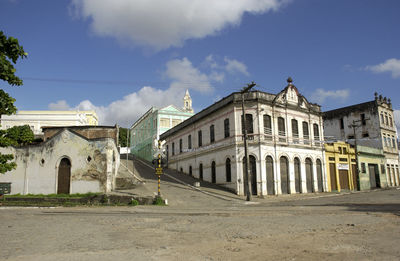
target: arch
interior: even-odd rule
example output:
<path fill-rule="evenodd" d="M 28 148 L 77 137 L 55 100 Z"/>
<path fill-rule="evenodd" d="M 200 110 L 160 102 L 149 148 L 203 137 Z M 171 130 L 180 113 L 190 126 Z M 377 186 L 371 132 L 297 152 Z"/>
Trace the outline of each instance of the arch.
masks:
<path fill-rule="evenodd" d="M 71 162 L 69 158 L 67 157 L 63 157 L 60 161 L 58 166 L 57 183 L 57 194 L 68 194 L 70 193 L 70 189 L 71 169 Z"/>
<path fill-rule="evenodd" d="M 316 162 L 316 166 L 317 178 L 318 190 L 316 191 L 320 192 L 323 192 L 323 187 L 322 170 L 322 163 L 320 159 L 317 159 Z"/>
<path fill-rule="evenodd" d="M 266 160 L 266 166 L 267 190 L 267 194 L 269 195 L 273 195 L 275 194 L 274 183 L 275 185 L 274 174 L 274 162 L 272 157 L 268 155 L 265 160 Z"/>
<path fill-rule="evenodd" d="M 289 172 L 289 165 L 288 158 L 284 156 L 280 157 L 280 166 L 281 184 L 281 190 L 282 194 L 289 194 L 290 192 Z"/>
<path fill-rule="evenodd" d="M 216 183 L 216 165 L 215 161 L 212 161 L 211 166 L 211 181 L 212 183 Z"/>
<path fill-rule="evenodd" d="M 306 174 L 306 183 L 307 191 L 308 193 L 313 192 L 313 169 L 312 162 L 311 158 L 307 157 L 305 160 Z"/>
<path fill-rule="evenodd" d="M 231 162 L 230 158 L 227 158 L 225 162 L 226 174 L 226 182 L 231 182 Z"/>
<path fill-rule="evenodd" d="M 294 160 L 294 167 L 295 185 L 295 189 L 296 193 L 300 193 L 302 192 L 301 189 L 301 162 L 299 158 L 297 157 L 295 157 Z"/>
<path fill-rule="evenodd" d="M 256 161 L 256 157 L 252 155 L 249 155 L 249 178 L 251 182 L 251 190 L 253 195 L 257 195 L 257 178 Z M 244 156 L 242 161 L 243 163 L 243 173 L 245 173 L 245 165 L 246 159 Z M 245 176 L 245 174 L 242 175 Z"/>

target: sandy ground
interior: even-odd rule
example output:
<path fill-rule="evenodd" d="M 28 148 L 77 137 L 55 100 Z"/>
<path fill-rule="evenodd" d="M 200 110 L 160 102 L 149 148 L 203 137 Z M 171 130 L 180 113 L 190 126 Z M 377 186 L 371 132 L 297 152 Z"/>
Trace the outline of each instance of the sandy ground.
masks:
<path fill-rule="evenodd" d="M 191 179 L 177 175 L 173 177 L 164 176 L 162 180 L 162 195 L 170 200 L 168 206 L 42 208 L 0 208 L 0 260 L 39 260 L 43 261 L 64 260 L 188 260 L 400 260 L 400 190 L 395 189 L 346 194 L 330 194 L 326 193 L 268 197 L 263 199 L 255 198 L 249 203 L 231 193 L 203 184 L 199 191 L 176 182 L 175 177 L 191 184 Z M 149 175 L 147 183 L 135 190 L 122 192 L 152 194 L 157 189 L 157 181 Z M 138 169 L 146 167 L 138 165 Z"/>
<path fill-rule="evenodd" d="M 313 198 L 307 197 L 264 199 L 257 199 L 256 203 L 248 204 L 243 201 L 228 201 L 190 190 L 182 190 L 182 197 L 186 197 L 187 203 L 201 197 L 200 203 L 175 205 L 163 207 L 151 206 L 127 207 L 103 207 L 39 209 L 29 208 L 0 208 L 0 235 L 1 239 L 0 260 L 400 260 L 400 190 L 389 190 L 343 195 L 324 195 Z"/>

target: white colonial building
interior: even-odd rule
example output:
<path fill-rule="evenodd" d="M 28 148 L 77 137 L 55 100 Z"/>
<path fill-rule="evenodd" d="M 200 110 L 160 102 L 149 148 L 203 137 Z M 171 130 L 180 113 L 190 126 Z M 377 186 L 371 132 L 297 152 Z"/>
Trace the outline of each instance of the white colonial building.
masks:
<path fill-rule="evenodd" d="M 29 125 L 33 132 L 35 136 L 43 136 L 42 127 L 50 127 L 73 126 L 94 126 L 98 125 L 98 119 L 97 115 L 95 111 L 19 111 L 15 114 L 11 115 L 1 115 L 1 129 L 8 129 L 16 126 Z"/>
<path fill-rule="evenodd" d="M 289 78 L 287 86 L 277 95 L 259 91 L 254 91 L 244 94 L 246 117 L 246 127 L 248 134 L 249 167 L 250 171 L 251 188 L 254 195 L 291 194 L 296 193 L 321 192 L 326 190 L 326 178 L 324 161 L 322 117 L 319 105 L 309 103 L 306 98 L 302 96 Z M 242 117 L 242 93 L 232 93 L 161 135 L 159 139 L 166 140 L 168 163 L 168 167 L 188 174 L 200 179 L 221 185 L 240 195 L 244 195 L 243 171 L 244 149 L 243 134 L 241 121 Z"/>

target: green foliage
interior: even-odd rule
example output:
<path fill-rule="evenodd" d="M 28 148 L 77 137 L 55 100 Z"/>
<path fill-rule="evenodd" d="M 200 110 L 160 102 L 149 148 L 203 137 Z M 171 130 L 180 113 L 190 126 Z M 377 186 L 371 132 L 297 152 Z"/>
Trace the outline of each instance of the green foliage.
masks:
<path fill-rule="evenodd" d="M 154 201 L 153 204 L 153 205 L 164 206 L 165 204 L 164 200 L 161 198 L 163 197 L 159 197 L 157 196 Z"/>
<path fill-rule="evenodd" d="M 12 64 L 15 64 L 19 58 L 23 58 L 27 57 L 27 53 L 24 51 L 23 47 L 19 45 L 18 39 L 12 37 L 8 37 L 0 30 L 0 79 L 7 81 L 11 85 L 22 85 L 23 81 L 15 75 L 16 70 Z"/>
<path fill-rule="evenodd" d="M 14 105 L 15 99 L 10 96 L 9 95 L 9 94 L 4 91 L 5 90 L 0 89 L 0 115 L 10 115 L 16 113 L 17 109 Z"/>
<path fill-rule="evenodd" d="M 28 57 L 22 46 L 20 46 L 18 40 L 12 37 L 8 37 L 0 30 L 0 79 L 5 81 L 12 85 L 22 85 L 23 81 L 15 75 L 16 70 L 13 65 L 16 63 L 18 59 Z M 6 147 L 11 145 L 28 143 L 31 139 L 30 134 L 26 129 L 20 129 L 22 130 L 12 132 L 13 139 L 7 136 L 7 131 L 0 131 L 0 147 Z M 1 89 L 0 92 L 0 115 L 10 115 L 15 113 L 17 109 L 14 105 L 15 99 L 10 96 Z M 4 173 L 16 168 L 15 162 L 9 162 L 15 157 L 11 154 L 7 154 L 5 155 L 0 153 L 0 173 Z M 14 133 L 20 133 L 23 137 L 17 138 Z"/>
<path fill-rule="evenodd" d="M 129 205 L 134 206 L 140 205 L 139 204 L 139 203 L 136 199 L 132 199 L 132 200 L 129 204 Z"/>
<path fill-rule="evenodd" d="M 18 146 L 22 145 L 26 145 L 32 143 L 34 140 L 34 135 L 29 125 L 26 125 L 22 126 L 15 126 L 7 130 L 6 137 L 10 139 L 13 143 L 12 145 Z"/>
<path fill-rule="evenodd" d="M 127 133 L 128 129 L 126 128 L 124 128 L 120 127 L 119 130 L 119 146 L 124 147 L 128 146 L 127 145 Z"/>

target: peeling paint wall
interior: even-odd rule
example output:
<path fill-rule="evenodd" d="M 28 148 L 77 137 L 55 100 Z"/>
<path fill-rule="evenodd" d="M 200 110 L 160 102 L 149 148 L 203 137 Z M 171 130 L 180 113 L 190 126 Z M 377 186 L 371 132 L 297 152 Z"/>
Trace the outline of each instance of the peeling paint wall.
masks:
<path fill-rule="evenodd" d="M 86 139 L 65 128 L 43 143 L 19 148 L 1 148 L 1 153 L 11 153 L 15 155 L 15 161 L 17 164 L 17 169 L 0 176 L 0 182 L 12 182 L 12 194 L 46 194 L 57 193 L 58 177 L 58 170 L 60 162 L 63 158 L 67 158 L 71 163 L 70 193 L 103 192 L 110 192 L 114 187 L 114 181 L 119 165 L 119 155 L 114 138 L 103 138 L 92 140 Z"/>

